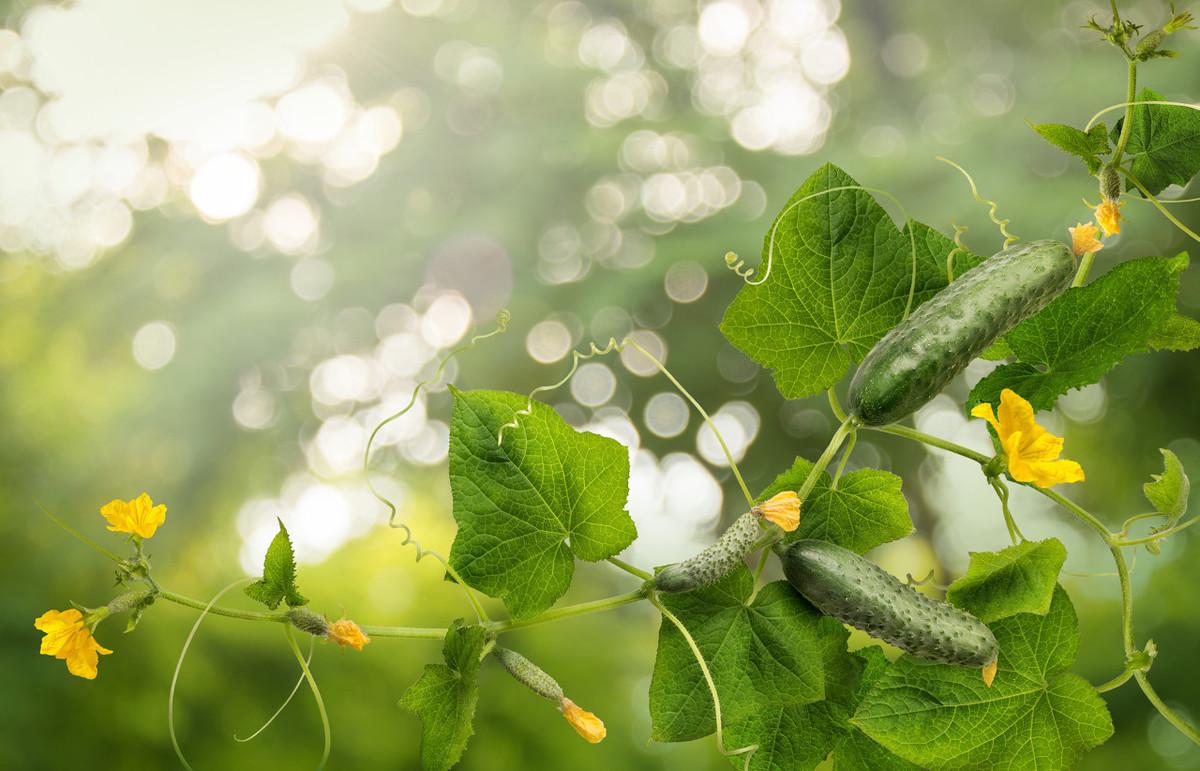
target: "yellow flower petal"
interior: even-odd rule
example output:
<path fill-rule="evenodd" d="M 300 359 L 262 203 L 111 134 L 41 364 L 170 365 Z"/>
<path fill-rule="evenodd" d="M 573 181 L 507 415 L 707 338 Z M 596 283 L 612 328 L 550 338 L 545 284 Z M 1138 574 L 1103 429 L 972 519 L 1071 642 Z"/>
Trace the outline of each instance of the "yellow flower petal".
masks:
<path fill-rule="evenodd" d="M 1120 223 L 1122 218 L 1119 209 L 1122 204 L 1109 199 L 1105 199 L 1096 207 L 1095 212 L 1096 219 L 1100 226 L 1103 230 L 1106 237 L 1120 233 Z"/>
<path fill-rule="evenodd" d="M 1059 459 L 1065 440 L 1051 434 L 1036 422 L 1032 405 L 1010 389 L 1004 389 L 1001 394 L 1001 405 L 994 415 L 992 405 L 981 404 L 972 409 L 972 416 L 987 420 L 995 430 L 1006 458 L 1009 475 L 1018 482 L 1029 483 L 1045 488 L 1058 484 L 1082 481 L 1085 473 L 1077 462 Z"/>
<path fill-rule="evenodd" d="M 123 532 L 133 534 L 145 539 L 151 538 L 159 527 L 164 523 L 167 506 L 160 504 L 154 505 L 149 495 L 144 492 L 135 499 L 128 501 L 114 499 L 100 509 L 101 513 L 109 523 L 107 529 L 113 532 Z"/>
<path fill-rule="evenodd" d="M 785 491 L 777 494 L 768 500 L 754 507 L 755 513 L 778 526 L 786 532 L 792 532 L 797 529 L 800 521 L 800 503 L 796 491 Z"/>
<path fill-rule="evenodd" d="M 357 651 L 361 651 L 371 640 L 354 621 L 344 618 L 331 623 L 327 635 L 329 639 L 335 642 L 340 646 L 350 647 Z"/>
<path fill-rule="evenodd" d="M 603 740 L 606 735 L 606 729 L 602 720 L 592 713 L 579 707 L 569 699 L 564 697 L 559 707 L 564 717 L 577 733 L 587 741 L 594 744 Z"/>
<path fill-rule="evenodd" d="M 1103 244 L 1097 238 L 1099 231 L 1095 224 L 1090 222 L 1085 224 L 1080 223 L 1068 229 L 1072 239 L 1072 252 L 1077 257 L 1096 252 L 1103 248 Z"/>
<path fill-rule="evenodd" d="M 65 660 L 70 673 L 86 679 L 93 679 L 97 676 L 98 656 L 113 653 L 97 642 L 83 622 L 82 614 L 78 610 L 70 609 L 63 612 L 52 610 L 46 612 L 34 622 L 35 627 L 46 635 L 42 640 L 40 653 L 53 656 L 61 660 Z"/>

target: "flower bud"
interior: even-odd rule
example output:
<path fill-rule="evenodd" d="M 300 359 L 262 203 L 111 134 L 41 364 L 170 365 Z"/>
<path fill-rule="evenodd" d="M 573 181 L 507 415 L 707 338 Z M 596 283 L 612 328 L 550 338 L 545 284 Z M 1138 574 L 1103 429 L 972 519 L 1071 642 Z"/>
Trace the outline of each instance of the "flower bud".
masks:
<path fill-rule="evenodd" d="M 794 532 L 799 526 L 801 505 L 797 493 L 793 491 L 785 491 L 777 494 L 768 500 L 754 507 L 753 512 L 787 532 Z"/>
<path fill-rule="evenodd" d="M 582 738 L 591 743 L 598 743 L 606 737 L 606 729 L 602 720 L 592 713 L 579 707 L 569 699 L 564 697 L 560 703 L 560 709 L 564 717 Z"/>
<path fill-rule="evenodd" d="M 1121 196 L 1121 182 L 1120 177 L 1116 169 L 1110 164 L 1106 164 L 1101 170 L 1099 177 L 1099 189 L 1100 193 L 1105 200 L 1112 201 L 1116 201 Z"/>

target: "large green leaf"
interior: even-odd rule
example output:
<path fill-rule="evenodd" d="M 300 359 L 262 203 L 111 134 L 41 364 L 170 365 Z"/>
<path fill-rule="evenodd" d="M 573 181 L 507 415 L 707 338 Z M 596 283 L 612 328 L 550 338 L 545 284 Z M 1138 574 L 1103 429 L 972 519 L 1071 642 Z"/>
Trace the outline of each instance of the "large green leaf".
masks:
<path fill-rule="evenodd" d="M 1039 313 L 1011 330 L 1004 338 L 1019 361 L 999 367 L 976 385 L 969 396 L 968 408 L 982 402 L 997 404 L 1002 390 L 1008 387 L 1029 401 L 1038 410 L 1050 408 L 1062 393 L 1096 382 L 1127 355 L 1146 350 L 1155 333 L 1174 312 L 1180 273 L 1189 265 L 1186 253 L 1173 258 L 1145 258 L 1120 264 L 1099 279 L 1083 287 L 1068 290 Z"/>
<path fill-rule="evenodd" d="M 791 399 L 818 393 L 839 381 L 853 362 L 860 360 L 883 335 L 903 318 L 907 308 L 917 306 L 947 285 L 946 259 L 955 244 L 921 222 L 911 226 L 917 252 L 915 266 L 908 228 L 901 232 L 869 193 L 859 190 L 839 190 L 801 202 L 802 198 L 826 190 L 858 184 L 838 167 L 828 164 L 815 171 L 782 209 L 765 241 L 761 270 L 765 275 L 773 232 L 774 252 L 768 276 L 762 284 L 744 286 L 727 309 L 721 327 L 727 339 L 758 363 L 773 370 L 779 392 Z M 955 256 L 955 274 L 962 273 L 980 260 L 969 253 Z"/>
<path fill-rule="evenodd" d="M 479 625 L 466 626 L 460 618 L 449 627 L 443 645 L 444 664 L 426 664 L 423 674 L 404 694 L 399 704 L 417 715 L 422 725 L 420 753 L 422 768 L 426 771 L 446 771 L 458 762 L 473 731 L 472 725 L 478 694 L 476 678 L 483 648 L 487 641 L 487 632 Z"/>
<path fill-rule="evenodd" d="M 276 609 L 282 600 L 290 606 L 301 606 L 307 604 L 308 600 L 299 594 L 296 583 L 296 567 L 293 548 L 289 535 L 281 520 L 277 520 L 280 529 L 271 542 L 265 555 L 262 578 L 245 587 L 244 591 L 247 595 L 271 609 Z"/>
<path fill-rule="evenodd" d="M 1098 123 L 1088 133 L 1070 126 L 1059 124 L 1029 124 L 1037 133 L 1053 145 L 1083 160 L 1087 166 L 1090 174 L 1096 175 L 1102 164 L 1100 156 L 1107 155 L 1110 151 L 1107 135 L 1107 129 L 1103 123 Z"/>
<path fill-rule="evenodd" d="M 1200 111 L 1184 107 L 1161 105 L 1139 105 L 1134 108 L 1132 126 L 1125 152 L 1127 158 L 1131 159 L 1131 172 L 1155 196 L 1170 184 L 1185 186 L 1200 169 Z M 1146 87 L 1141 94 L 1138 101 L 1165 101 L 1164 96 Z M 1120 131 L 1121 120 L 1112 131 L 1114 143 Z M 1128 190 L 1135 189 L 1132 183 L 1127 183 Z"/>
<path fill-rule="evenodd" d="M 907 536 L 913 529 L 905 497 L 901 491 L 902 479 L 889 472 L 873 469 L 861 469 L 842 476 L 836 488 L 832 488 L 830 475 L 823 472 L 802 508 L 800 526 L 786 537 L 785 543 L 807 538 L 827 540 L 861 554 L 879 545 Z M 812 471 L 813 464 L 799 456 L 790 468 L 778 476 L 758 499 L 764 500 L 784 490 L 798 490 Z"/>
<path fill-rule="evenodd" d="M 986 623 L 1020 613 L 1045 614 L 1049 609 L 1059 573 L 1067 555 L 1065 547 L 1057 539 L 1051 538 L 1043 541 L 1026 541 L 995 552 L 971 552 L 968 572 L 950 585 L 947 594 L 948 601 L 961 607 L 970 608 L 972 613 Z"/>
<path fill-rule="evenodd" d="M 503 601 L 516 618 L 526 618 L 547 609 L 567 590 L 573 576 L 575 556 L 592 562 L 614 556 L 635 540 L 636 529 L 625 508 L 628 492 L 628 450 L 612 439 L 571 428 L 552 408 L 534 401 L 531 415 L 520 415 L 518 427 L 505 429 L 502 446 L 496 441 L 501 427 L 527 406 L 527 397 L 496 391 L 459 391 L 453 388 L 454 406 L 450 434 L 449 467 L 454 516 L 459 526 L 449 561 L 467 584 Z"/>
<path fill-rule="evenodd" d="M 920 771 L 920 768 L 898 757 L 873 740 L 852 724 L 839 738 L 833 749 L 833 771 Z M 854 710 L 879 679 L 883 677 L 890 665 L 882 649 L 876 645 L 871 645 L 856 652 L 855 656 L 864 661 L 864 667 L 854 694 L 850 711 Z"/>
<path fill-rule="evenodd" d="M 1114 729 L 1107 708 L 1093 687 L 1082 678 L 1067 671 L 1075 659 L 1079 641 L 1076 615 L 1066 592 L 1058 586 L 1046 615 L 1020 614 L 990 624 L 1000 647 L 999 669 L 992 688 L 986 687 L 976 669 L 936 664 L 906 655 L 895 662 L 860 704 L 851 722 L 868 736 L 902 758 L 930 769 L 957 769 L 1027 768 L 1048 771 L 1072 768 L 1080 755 L 1106 741 Z"/>

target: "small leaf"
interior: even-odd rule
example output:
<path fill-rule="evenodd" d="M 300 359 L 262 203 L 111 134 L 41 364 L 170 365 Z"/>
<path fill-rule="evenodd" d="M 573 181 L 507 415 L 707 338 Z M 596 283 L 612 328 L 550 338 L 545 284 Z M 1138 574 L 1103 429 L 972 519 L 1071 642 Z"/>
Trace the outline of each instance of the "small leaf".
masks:
<path fill-rule="evenodd" d="M 1148 343 L 1155 350 L 1190 351 L 1200 347 L 1200 321 L 1179 314 L 1175 314 L 1168 317 L 1151 336 Z"/>
<path fill-rule="evenodd" d="M 947 594 L 948 601 L 961 607 L 969 607 L 975 616 L 987 623 L 1021 613 L 1045 614 L 1049 609 L 1058 575 L 1067 555 L 1065 548 L 1057 539 L 1052 538 L 1042 541 L 1026 541 L 995 552 L 971 552 L 968 572 L 949 586 Z"/>
<path fill-rule="evenodd" d="M 909 535 L 913 530 L 906 500 L 901 490 L 902 480 L 889 472 L 873 469 L 861 469 L 842 476 L 836 489 L 831 489 L 831 477 L 824 472 L 802 507 L 799 527 L 785 538 L 785 543 L 811 538 L 829 541 L 861 554 L 877 546 Z M 760 501 L 786 490 L 799 490 L 814 465 L 805 459 L 797 457 L 791 468 L 779 475 L 759 497 Z"/>
<path fill-rule="evenodd" d="M 947 285 L 946 258 L 955 247 L 952 241 L 926 225 L 913 222 L 911 231 L 898 229 L 884 210 L 866 191 L 842 189 L 798 203 L 814 193 L 858 184 L 840 169 L 828 163 L 813 173 L 782 209 L 767 237 L 759 271 L 768 278 L 761 284 L 743 286 L 726 311 L 720 328 L 729 341 L 759 364 L 772 369 L 778 390 L 789 399 L 815 394 L 839 382 L 853 362 L 861 359 L 886 332 L 902 319 L 908 307 L 915 308 Z M 954 260 L 957 275 L 981 261 L 977 255 L 959 253 Z M 773 232 L 774 248 L 769 275 L 766 266 Z M 917 255 L 914 266 L 912 245 L 915 241 Z"/>
<path fill-rule="evenodd" d="M 478 697 L 477 674 L 483 649 L 488 640 L 487 632 L 479 625 L 468 626 L 459 618 L 448 628 L 443 647 L 444 664 L 427 664 L 420 678 L 405 692 L 398 705 L 418 715 L 422 725 L 420 753 L 422 768 L 426 771 L 446 771 L 458 762 L 473 732 L 473 719 Z"/>
<path fill-rule="evenodd" d="M 572 428 L 550 406 L 534 401 L 531 415 L 520 415 L 518 427 L 506 429 L 501 446 L 496 440 L 501 427 L 527 406 L 527 397 L 496 391 L 460 391 L 453 388 L 454 406 L 450 432 L 449 471 L 454 516 L 459 526 L 449 560 L 467 584 L 503 601 L 515 618 L 527 618 L 549 608 L 569 587 L 574 571 L 574 557 L 596 562 L 618 554 L 634 540 L 637 531 L 625 507 L 628 495 L 629 451 L 616 440 Z"/>
<path fill-rule="evenodd" d="M 995 341 L 990 345 L 980 354 L 980 358 L 991 361 L 1004 361 L 1014 357 L 1013 351 L 1003 337 Z"/>
<path fill-rule="evenodd" d="M 1132 126 L 1125 152 L 1132 161 L 1130 172 L 1155 196 L 1172 183 L 1185 186 L 1200 169 L 1200 111 L 1185 107 L 1162 105 L 1139 105 L 1134 108 Z M 1164 95 L 1147 88 L 1141 94 L 1138 101 L 1165 101 Z M 1119 135 L 1122 121 L 1118 121 L 1112 132 L 1113 142 Z M 1136 190 L 1129 181 L 1126 189 Z"/>
<path fill-rule="evenodd" d="M 262 578 L 246 587 L 244 591 L 250 597 L 271 609 L 277 608 L 281 601 L 286 600 L 287 605 L 292 607 L 306 605 L 308 600 L 299 594 L 296 584 L 296 567 L 293 548 L 287 531 L 281 520 L 277 520 L 279 524 L 279 531 L 272 540 L 265 555 Z"/>
<path fill-rule="evenodd" d="M 1072 768 L 1084 752 L 1101 744 L 1113 733 L 1112 718 L 1096 690 L 1084 679 L 1068 671 L 1076 657 L 1079 641 L 1077 617 L 1065 590 L 1058 586 L 1045 616 L 1023 613 L 990 624 L 1000 646 L 999 671 L 991 688 L 985 687 L 978 670 L 932 663 L 906 655 L 895 661 L 859 706 L 851 722 L 884 747 L 908 761 L 929 769 L 974 768 L 1027 768 L 1050 771 Z"/>
<path fill-rule="evenodd" d="M 1012 329 L 1005 338 L 1018 360 L 995 369 L 972 389 L 968 401 L 968 409 L 982 402 L 998 404 L 1001 391 L 1008 387 L 1029 401 L 1037 411 L 1051 408 L 1062 393 L 1096 382 L 1128 354 L 1145 351 L 1154 334 L 1174 311 L 1180 273 L 1189 265 L 1186 253 L 1173 258 L 1145 258 L 1122 263 L 1093 283 L 1066 291 L 1038 314 Z"/>
<path fill-rule="evenodd" d="M 1099 155 L 1107 155 L 1110 151 L 1106 127 L 1101 123 L 1092 127 L 1090 131 L 1086 132 L 1070 126 L 1059 124 L 1029 124 L 1035 131 L 1054 146 L 1083 160 L 1086 164 L 1091 175 L 1096 175 L 1102 163 Z"/>
<path fill-rule="evenodd" d="M 1169 449 L 1159 449 L 1164 459 L 1164 473 L 1151 475 L 1153 481 L 1143 484 L 1144 495 L 1157 512 L 1164 514 L 1167 518 L 1163 528 L 1173 527 L 1187 511 L 1190 492 L 1190 481 L 1178 457 Z"/>

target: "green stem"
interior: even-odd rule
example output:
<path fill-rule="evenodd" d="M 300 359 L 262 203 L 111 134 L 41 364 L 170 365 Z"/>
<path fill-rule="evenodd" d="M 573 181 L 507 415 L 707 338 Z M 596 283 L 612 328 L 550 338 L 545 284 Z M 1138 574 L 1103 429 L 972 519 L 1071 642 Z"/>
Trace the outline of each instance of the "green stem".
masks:
<path fill-rule="evenodd" d="M 541 624 L 565 618 L 611 609 L 641 601 L 647 598 L 647 587 L 642 587 L 632 592 L 607 598 L 551 609 L 530 619 L 493 622 L 487 626 L 496 633 L 500 633 Z"/>
<path fill-rule="evenodd" d="M 123 560 L 114 553 L 100 545 L 95 541 L 82 533 L 59 518 L 39 503 L 39 508 L 56 524 L 66 532 L 79 540 L 83 543 L 114 562 L 121 563 Z"/>
<path fill-rule="evenodd" d="M 1195 744 L 1200 745 L 1200 732 L 1163 702 L 1151 685 L 1145 672 L 1138 671 L 1133 674 L 1146 697 L 1155 707 L 1162 716 Z"/>
<path fill-rule="evenodd" d="M 1105 693 L 1109 691 L 1114 690 L 1133 678 L 1134 670 L 1126 670 L 1112 679 L 1094 687 L 1098 693 Z"/>
<path fill-rule="evenodd" d="M 864 428 L 906 438 L 951 452 L 972 460 L 984 466 L 991 461 L 990 457 L 953 442 L 936 437 L 905 426 L 896 425 L 878 427 L 864 426 Z"/>
<path fill-rule="evenodd" d="M 286 623 L 287 619 L 285 613 L 273 613 L 253 611 L 245 611 L 214 605 L 210 607 L 207 603 L 173 592 L 161 588 L 158 593 L 158 597 L 184 606 L 206 611 L 211 614 L 246 620 L 267 621 L 282 623 Z"/>
<path fill-rule="evenodd" d="M 1160 512 L 1155 511 L 1140 514 L 1127 518 L 1122 525 L 1122 528 L 1118 535 L 1124 536 L 1128 534 L 1129 528 L 1135 523 L 1146 519 L 1162 517 L 1165 516 Z"/>
<path fill-rule="evenodd" d="M 1077 504 L 1051 489 L 1043 488 L 1030 485 L 1025 485 L 1054 501 L 1069 511 L 1094 530 L 1103 538 L 1108 545 L 1112 546 L 1113 534 L 1093 515 Z M 1123 566 L 1124 561 L 1122 556 L 1120 560 Z"/>
<path fill-rule="evenodd" d="M 856 444 L 857 432 L 852 430 L 849 435 L 840 462 L 832 479 L 831 488 L 836 490 L 839 481 L 843 473 Z"/>
<path fill-rule="evenodd" d="M 1136 101 L 1137 70 L 1137 60 L 1131 59 L 1128 63 L 1127 90 L 1127 104 L 1120 134 L 1110 162 L 1113 167 L 1117 167 L 1121 161 L 1131 133 L 1134 106 L 1132 103 Z"/>
<path fill-rule="evenodd" d="M 1148 201 L 1152 204 L 1173 224 L 1183 232 L 1200 243 L 1200 235 L 1183 224 L 1180 220 L 1158 201 L 1156 197 L 1143 185 L 1141 181 L 1130 172 L 1122 167 L 1117 170 L 1130 181 L 1145 197 Z"/>
<path fill-rule="evenodd" d="M 653 579 L 653 575 L 616 557 L 611 557 L 606 560 L 622 570 L 644 581 L 648 581 Z"/>
<path fill-rule="evenodd" d="M 833 459 L 846 437 L 853 434 L 858 422 L 852 417 L 845 417 L 816 462 L 800 489 L 796 491 L 800 506 L 802 507 L 824 471 Z"/>
<path fill-rule="evenodd" d="M 317 767 L 317 771 L 324 769 L 328 761 L 331 750 L 331 730 L 327 712 L 318 686 L 304 657 L 296 641 L 292 626 L 285 626 L 285 631 L 289 645 L 303 672 L 315 700 L 322 724 L 324 745 L 322 755 Z"/>
<path fill-rule="evenodd" d="M 1112 544 L 1118 546 L 1131 546 L 1153 542 L 1172 535 L 1181 531 L 1196 523 L 1200 517 L 1193 517 L 1182 524 L 1147 536 L 1134 539 L 1113 539 Z"/>
<path fill-rule="evenodd" d="M 1120 547 L 1111 546 L 1110 550 L 1115 563 L 1120 583 L 1122 603 L 1122 639 L 1127 659 L 1137 652 L 1134 638 L 1132 622 L 1133 606 L 1132 590 L 1128 568 Z"/>
<path fill-rule="evenodd" d="M 1097 252 L 1086 252 L 1082 257 L 1075 277 L 1072 282 L 1071 287 L 1076 288 L 1081 287 L 1085 282 L 1089 274 L 1095 259 Z"/>

